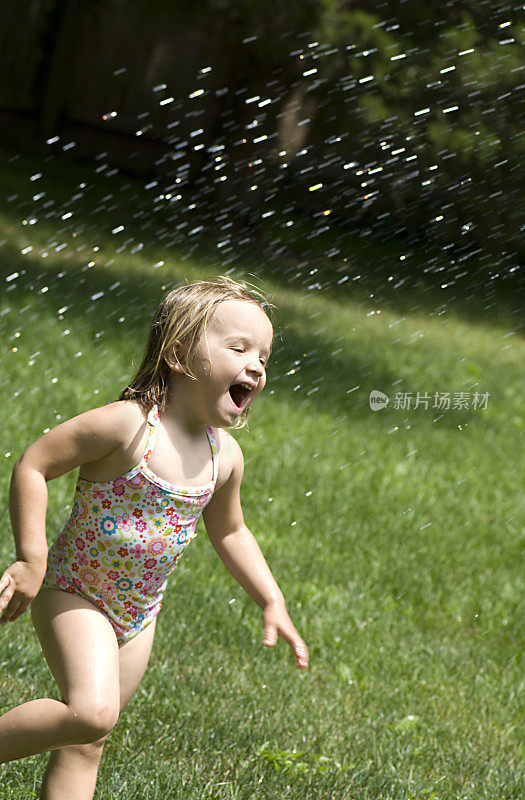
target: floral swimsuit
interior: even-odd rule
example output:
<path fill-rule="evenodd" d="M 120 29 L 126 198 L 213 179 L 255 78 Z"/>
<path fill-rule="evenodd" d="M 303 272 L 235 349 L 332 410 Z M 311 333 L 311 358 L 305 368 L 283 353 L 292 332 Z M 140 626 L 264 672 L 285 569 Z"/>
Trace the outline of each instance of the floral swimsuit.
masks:
<path fill-rule="evenodd" d="M 154 447 L 159 421 L 158 409 L 154 405 L 147 418 L 150 427 L 146 449 L 139 464 L 119 478 L 103 482 L 95 482 L 78 478 L 72 513 L 49 552 L 47 572 L 42 587 L 67 591 L 87 598 L 108 617 L 120 645 L 135 636 L 153 620 L 160 610 L 168 576 L 174 569 L 181 555 L 196 535 L 195 528 L 202 511 L 212 497 L 217 477 L 218 450 L 212 427 L 207 430 L 212 456 L 213 472 L 212 481 L 204 486 L 187 488 L 174 486 L 153 474 L 147 466 Z"/>

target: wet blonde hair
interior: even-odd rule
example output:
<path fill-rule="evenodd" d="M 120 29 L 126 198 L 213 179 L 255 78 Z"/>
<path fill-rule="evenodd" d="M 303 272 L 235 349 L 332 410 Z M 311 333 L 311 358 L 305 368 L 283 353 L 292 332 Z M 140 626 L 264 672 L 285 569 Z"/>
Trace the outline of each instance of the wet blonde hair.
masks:
<path fill-rule="evenodd" d="M 147 412 L 156 404 L 160 411 L 165 407 L 168 397 L 173 360 L 178 361 L 186 375 L 195 380 L 194 370 L 197 356 L 197 346 L 206 333 L 207 322 L 214 310 L 222 301 L 236 299 L 255 303 L 271 318 L 272 305 L 259 289 L 251 284 L 236 281 L 224 276 L 208 281 L 198 281 L 180 286 L 166 294 L 157 308 L 150 329 L 142 362 L 136 374 L 119 396 L 119 400 L 134 400 Z M 249 406 L 240 415 L 233 428 L 243 427 L 248 422 Z"/>

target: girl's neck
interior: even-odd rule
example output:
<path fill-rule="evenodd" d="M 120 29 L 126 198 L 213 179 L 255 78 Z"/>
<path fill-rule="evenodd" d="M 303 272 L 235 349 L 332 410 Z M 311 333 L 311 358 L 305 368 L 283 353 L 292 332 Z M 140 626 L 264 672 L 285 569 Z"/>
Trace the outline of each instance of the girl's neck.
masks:
<path fill-rule="evenodd" d="M 185 402 L 184 392 L 171 392 L 162 413 L 162 420 L 172 431 L 181 433 L 190 439 L 200 439 L 203 433 L 207 430 L 208 426 L 205 421 L 200 420 L 192 407 L 190 403 Z"/>

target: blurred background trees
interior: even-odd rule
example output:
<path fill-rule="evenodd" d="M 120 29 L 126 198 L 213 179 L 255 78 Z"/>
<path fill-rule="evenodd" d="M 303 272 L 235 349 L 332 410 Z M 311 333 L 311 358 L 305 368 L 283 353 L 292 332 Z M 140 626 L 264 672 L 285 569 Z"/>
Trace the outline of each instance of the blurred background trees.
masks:
<path fill-rule="evenodd" d="M 166 187 L 190 190 L 205 215 L 217 215 L 224 206 L 234 218 L 251 225 L 272 202 L 340 227 L 459 249 L 473 258 L 481 246 L 495 254 L 517 254 L 521 246 L 518 217 L 523 141 L 518 116 L 519 90 L 524 69 L 520 40 L 524 35 L 518 7 L 480 0 L 439 3 L 302 0 L 298 2 L 239 0 L 134 0 L 4 0 L 0 58 L 0 140 L 5 144 L 45 154 L 63 152 L 74 158 L 99 159 L 101 169 L 158 177 Z"/>

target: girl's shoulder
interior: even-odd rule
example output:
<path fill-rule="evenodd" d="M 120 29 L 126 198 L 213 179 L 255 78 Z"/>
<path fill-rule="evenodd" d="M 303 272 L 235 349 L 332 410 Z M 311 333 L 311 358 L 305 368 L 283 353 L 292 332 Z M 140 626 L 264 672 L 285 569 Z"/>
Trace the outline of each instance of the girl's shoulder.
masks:
<path fill-rule="evenodd" d="M 148 414 L 138 403 L 132 400 L 119 400 L 110 403 L 100 408 L 101 412 L 107 415 L 107 421 L 109 425 L 115 425 L 121 439 L 128 440 L 137 436 L 137 432 L 147 426 Z"/>
<path fill-rule="evenodd" d="M 110 402 L 103 406 L 99 407 L 99 411 L 106 411 L 122 421 L 125 424 L 134 424 L 147 421 L 148 412 L 143 409 L 140 404 L 132 400 L 118 400 Z"/>
<path fill-rule="evenodd" d="M 228 481 L 234 470 L 242 472 L 244 462 L 241 447 L 237 441 L 229 432 L 222 428 L 213 428 L 218 448 L 219 464 L 218 478 L 216 488 L 219 488 Z"/>
<path fill-rule="evenodd" d="M 87 432 L 99 433 L 102 437 L 112 438 L 117 441 L 126 442 L 137 435 L 137 430 L 147 422 L 147 415 L 138 404 L 132 401 L 115 401 L 82 413 L 72 420 L 78 427 L 83 428 Z"/>
<path fill-rule="evenodd" d="M 235 452 L 240 451 L 240 446 L 235 438 L 228 431 L 223 428 L 212 428 L 218 449 L 218 451 L 224 458 L 232 456 Z"/>
<path fill-rule="evenodd" d="M 147 425 L 146 416 L 135 403 L 120 401 L 86 411 L 63 422 L 49 430 L 28 448 L 21 457 L 45 475 L 46 479 L 50 480 L 80 466 L 85 470 L 83 477 L 92 480 L 103 480 L 99 474 L 101 464 L 105 462 L 119 475 L 126 471 L 121 469 L 121 462 L 130 460 L 129 452 L 138 447 L 137 438 L 144 439 Z M 97 462 L 96 475 L 88 474 L 88 465 Z"/>

